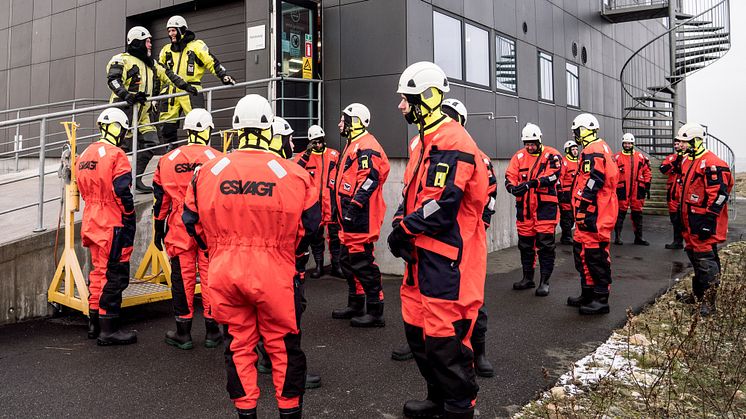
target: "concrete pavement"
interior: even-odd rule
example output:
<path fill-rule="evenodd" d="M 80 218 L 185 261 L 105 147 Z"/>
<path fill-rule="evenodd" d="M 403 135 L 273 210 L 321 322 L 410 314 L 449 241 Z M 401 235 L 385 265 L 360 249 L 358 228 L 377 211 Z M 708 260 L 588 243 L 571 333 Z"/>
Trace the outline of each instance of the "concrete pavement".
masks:
<path fill-rule="evenodd" d="M 131 347 L 101 348 L 85 338 L 85 320 L 78 314 L 0 327 L 0 417 L 232 417 L 234 413 L 225 390 L 225 374 L 222 350 L 201 347 L 205 326 L 196 320 L 193 335 L 197 344 L 193 351 L 181 351 L 163 344 L 163 333 L 173 326 L 169 303 L 158 303 L 125 311 L 127 326 L 138 331 L 139 343 Z M 478 403 L 480 417 L 505 417 L 535 396 L 569 368 L 570 364 L 588 353 L 609 336 L 611 330 L 624 324 L 627 308 L 639 310 L 689 267 L 683 251 L 666 251 L 662 245 L 670 240 L 670 227 L 666 217 L 646 217 L 646 236 L 652 246 L 612 246 L 613 276 L 610 315 L 582 318 L 575 309 L 565 306 L 567 296 L 579 293 L 579 278 L 573 267 L 571 246 L 558 246 L 557 260 L 550 297 L 536 298 L 532 291 L 514 292 L 510 285 L 521 277 L 517 248 L 511 248 L 490 254 L 486 290 L 490 328 L 488 334 L 488 355 L 497 370 L 495 378 L 478 380 L 481 387 Z M 345 302 L 346 287 L 342 280 L 326 278 L 306 282 L 309 307 L 303 318 L 303 345 L 308 357 L 310 370 L 322 375 L 323 387 L 306 392 L 304 418 L 398 418 L 405 400 L 424 396 L 424 384 L 413 362 L 390 361 L 390 350 L 404 342 L 399 309 L 398 277 L 385 278 L 387 328 L 372 330 L 351 329 L 345 321 L 331 320 L 330 311 Z M 259 376 L 262 395 L 259 404 L 260 417 L 277 417 L 270 376 Z M 745 225 L 732 224 L 733 237 L 742 237 Z M 632 241 L 631 223 L 627 222 L 624 237 L 628 243 Z"/>

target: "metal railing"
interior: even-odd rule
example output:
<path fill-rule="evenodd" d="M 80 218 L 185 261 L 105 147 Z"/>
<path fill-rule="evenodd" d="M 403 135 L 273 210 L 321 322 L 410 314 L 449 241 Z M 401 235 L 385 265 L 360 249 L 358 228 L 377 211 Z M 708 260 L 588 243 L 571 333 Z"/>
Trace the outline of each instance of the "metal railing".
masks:
<path fill-rule="evenodd" d="M 669 4 L 669 0 L 601 0 L 602 12 L 621 9 L 625 8 L 629 8 L 643 6 L 665 6 Z"/>
<path fill-rule="evenodd" d="M 661 156 L 671 153 L 678 111 L 677 86 L 685 77 L 711 64 L 727 53 L 730 46 L 730 17 L 728 0 L 688 0 L 671 5 L 670 17 L 669 29 L 643 45 L 626 61 L 620 73 L 622 93 L 622 118 L 624 131 L 634 134 L 640 147 L 653 155 Z"/>
<path fill-rule="evenodd" d="M 708 150 L 714 153 L 724 161 L 730 168 L 732 177 L 735 185 L 736 177 L 736 160 L 734 151 L 723 141 L 709 132 L 708 129 L 705 145 Z M 737 215 L 737 209 L 735 204 L 736 196 L 736 187 L 734 186 L 731 191 L 729 199 L 730 205 L 728 205 L 729 217 L 731 219 L 735 219 Z"/>
<path fill-rule="evenodd" d="M 12 117 L 16 120 L 20 119 L 23 114 L 29 114 L 39 110 L 45 110 L 48 112 L 50 109 L 70 106 L 71 109 L 81 108 L 80 104 L 109 102 L 105 99 L 85 98 L 74 99 L 43 104 L 39 104 L 4 110 L 0 110 L 0 118 L 5 118 Z M 38 136 L 23 137 L 21 133 L 22 124 L 17 124 L 14 131 L 9 132 L 7 130 L 0 137 L 5 139 L 10 138 L 11 134 L 13 139 L 9 141 L 4 141 L 0 140 L 0 150 L 11 147 L 14 153 L 12 157 L 8 157 L 0 158 L 0 161 L 14 159 L 14 171 L 19 172 L 19 159 L 25 156 L 23 146 L 24 141 L 31 142 L 38 140 Z M 64 131 L 46 135 L 49 137 L 64 135 Z M 75 114 L 73 114 L 71 119 L 75 120 Z"/>
<path fill-rule="evenodd" d="M 37 178 L 38 199 L 34 202 L 22 204 L 11 208 L 0 208 L 0 216 L 36 206 L 37 208 L 37 222 L 34 232 L 44 231 L 44 204 L 56 201 L 61 197 L 44 198 L 44 177 L 58 172 L 55 170 L 47 171 L 45 167 L 47 152 L 64 148 L 67 140 L 49 141 L 50 136 L 47 132 L 49 122 L 66 120 L 75 117 L 90 116 L 94 122 L 98 112 L 110 107 L 123 108 L 129 106 L 125 101 L 92 106 L 18 118 L 0 122 L 0 130 L 28 125 L 38 125 L 38 144 L 23 150 L 38 157 L 38 173 L 0 182 L 0 186 L 11 185 L 22 181 Z M 277 83 L 283 91 L 286 82 L 309 84 L 308 98 L 275 97 L 270 100 L 277 111 L 279 101 L 279 116 L 283 116 L 282 112 L 285 101 L 308 101 L 308 115 L 289 118 L 295 121 L 307 120 L 309 126 L 312 122 L 320 124 L 322 112 L 321 95 L 322 80 L 282 77 L 274 77 L 238 83 L 234 85 L 207 87 L 199 92 L 205 96 L 205 108 L 215 116 L 231 112 L 235 107 L 235 103 L 231 106 L 213 109 L 214 95 L 218 92 L 243 89 L 243 94 L 250 88 L 266 85 L 269 92 L 278 92 Z M 132 150 L 126 154 L 131 156 L 133 179 L 153 173 L 148 171 L 137 176 L 137 152 L 167 147 L 166 143 L 144 148 L 138 148 L 139 130 L 146 126 L 156 126 L 175 120 L 159 121 L 140 126 L 138 117 L 133 117 L 130 130 L 132 137 Z M 92 134 L 77 137 L 80 150 L 96 140 L 100 137 L 97 130 Z M 156 96 L 147 99 L 155 101 L 189 95 L 185 92 Z M 18 151 L 0 152 L 0 159 L 14 156 Z M 139 115 L 140 106 L 135 104 L 132 115 Z M 214 136 L 220 137 L 223 130 L 215 130 Z M 183 120 L 182 116 L 176 120 Z M 232 127 L 225 127 L 226 131 Z M 179 143 L 186 142 L 182 139 Z"/>

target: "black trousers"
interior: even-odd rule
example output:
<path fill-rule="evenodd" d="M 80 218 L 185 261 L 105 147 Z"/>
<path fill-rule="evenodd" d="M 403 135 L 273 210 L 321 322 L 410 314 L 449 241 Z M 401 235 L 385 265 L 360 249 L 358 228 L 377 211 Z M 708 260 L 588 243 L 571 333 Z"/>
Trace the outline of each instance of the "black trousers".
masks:
<path fill-rule="evenodd" d="M 379 268 L 375 262 L 375 258 L 373 254 L 374 247 L 374 243 L 365 243 L 363 252 L 350 253 L 346 245 L 341 246 L 340 253 L 340 266 L 347 280 L 350 295 L 360 294 L 357 283 L 359 283 L 366 298 L 368 303 L 382 301 L 382 289 L 381 274 Z"/>
<path fill-rule="evenodd" d="M 549 277 L 553 271 L 555 260 L 555 238 L 554 234 L 537 233 L 535 236 L 525 236 L 519 235 L 518 248 L 520 252 L 522 265 L 524 272 L 533 272 L 537 253 L 539 257 L 540 273 Z"/>

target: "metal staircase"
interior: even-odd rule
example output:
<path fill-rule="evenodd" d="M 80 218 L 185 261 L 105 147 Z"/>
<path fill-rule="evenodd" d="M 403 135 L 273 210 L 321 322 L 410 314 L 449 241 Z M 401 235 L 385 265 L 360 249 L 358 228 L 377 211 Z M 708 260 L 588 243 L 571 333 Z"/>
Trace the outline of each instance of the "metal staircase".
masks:
<path fill-rule="evenodd" d="M 700 70 L 716 61 L 730 49 L 730 25 L 729 0 L 603 0 L 602 15 L 610 21 L 619 22 L 642 19 L 661 18 L 663 11 L 667 11 L 669 22 L 668 29 L 641 47 L 625 62 L 620 75 L 622 90 L 622 127 L 624 132 L 629 132 L 635 135 L 638 147 L 653 157 L 663 157 L 673 152 L 672 141 L 678 125 L 673 122 L 678 121 L 679 103 L 678 86 L 688 75 Z"/>

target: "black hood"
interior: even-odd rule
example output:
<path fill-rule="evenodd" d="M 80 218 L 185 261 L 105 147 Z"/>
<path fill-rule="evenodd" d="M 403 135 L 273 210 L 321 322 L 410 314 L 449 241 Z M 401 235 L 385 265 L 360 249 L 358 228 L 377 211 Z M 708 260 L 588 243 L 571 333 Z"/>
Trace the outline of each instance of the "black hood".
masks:
<path fill-rule="evenodd" d="M 195 35 L 193 31 L 186 30 L 177 42 L 171 42 L 171 48 L 173 52 L 179 52 L 183 51 L 187 44 L 195 39 Z"/>
<path fill-rule="evenodd" d="M 148 67 L 153 67 L 154 63 L 153 58 L 148 56 L 147 49 L 145 45 L 146 40 L 134 40 L 129 44 L 127 45 L 126 52 L 130 54 L 143 61 Z"/>

